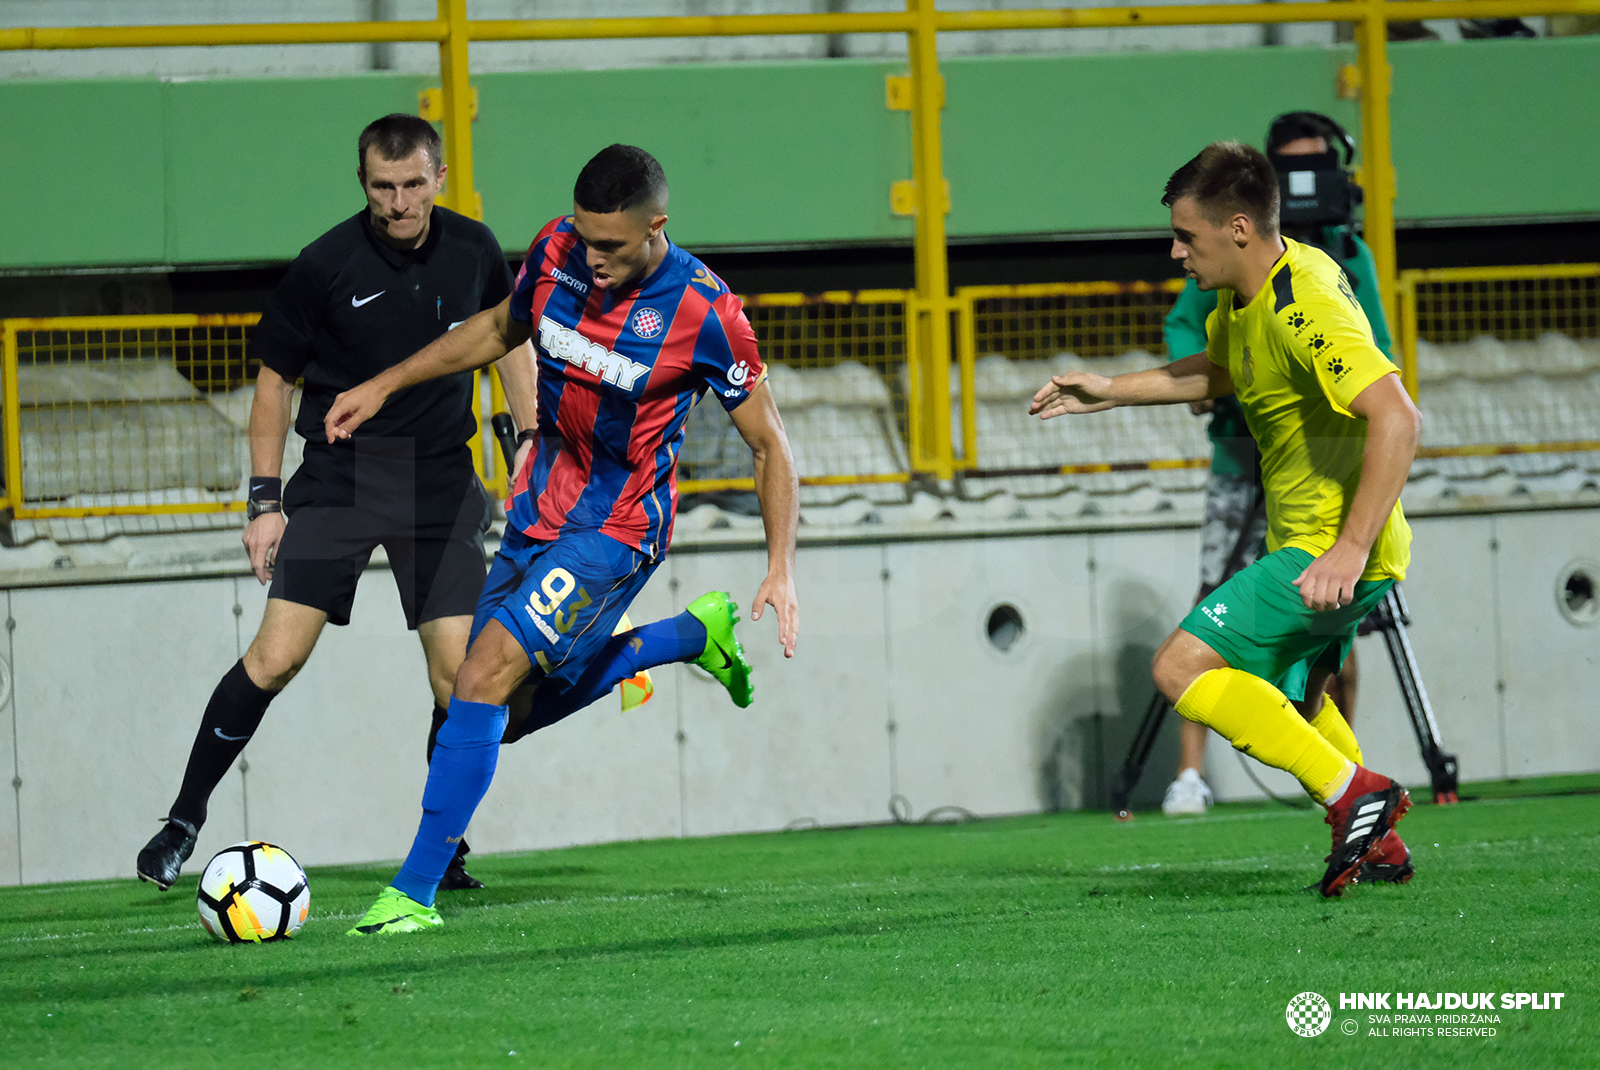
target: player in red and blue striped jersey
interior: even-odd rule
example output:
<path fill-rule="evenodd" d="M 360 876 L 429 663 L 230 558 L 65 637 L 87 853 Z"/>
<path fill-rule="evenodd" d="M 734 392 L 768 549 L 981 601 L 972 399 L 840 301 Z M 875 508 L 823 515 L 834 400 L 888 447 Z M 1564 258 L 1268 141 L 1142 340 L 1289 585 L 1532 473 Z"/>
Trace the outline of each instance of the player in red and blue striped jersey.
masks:
<path fill-rule="evenodd" d="M 575 215 L 549 222 L 531 248 L 510 300 L 509 315 L 535 335 L 538 358 L 540 447 L 533 462 L 520 471 L 507 519 L 534 539 L 552 539 L 564 532 L 597 530 L 654 558 L 668 546 L 676 500 L 676 458 L 688 412 L 707 389 L 731 412 L 740 407 L 766 379 L 754 336 L 737 297 L 700 261 L 668 241 L 659 264 L 641 284 L 619 292 L 607 275 L 589 270 L 590 251 L 578 232 Z"/>
<path fill-rule="evenodd" d="M 511 298 L 465 322 L 404 362 L 336 398 L 324 422 L 330 444 L 344 439 L 398 390 L 492 362 L 532 337 L 538 366 L 538 430 L 519 451 L 507 530 L 487 579 L 424 792 L 422 824 L 402 870 L 351 934 L 415 931 L 443 923 L 431 905 L 438 882 L 494 772 L 498 745 L 580 709 L 641 669 L 671 661 L 694 661 L 717 675 L 740 705 L 749 703 L 748 671 L 733 635 L 734 610 L 720 591 L 698 598 L 684 614 L 613 637 L 613 628 L 668 549 L 677 502 L 676 462 L 688 413 L 706 391 L 714 393 L 753 452 L 757 490 L 767 536 L 769 568 L 752 604 L 751 619 L 773 607 L 786 657 L 794 654 L 798 617 L 792 570 L 799 508 L 792 454 L 742 305 L 712 272 L 665 237 L 667 185 L 658 163 L 642 149 L 614 144 L 588 162 L 574 187 L 574 213 L 546 226 L 532 245 Z M 512 695 L 535 687 L 527 721 L 507 729 Z"/>

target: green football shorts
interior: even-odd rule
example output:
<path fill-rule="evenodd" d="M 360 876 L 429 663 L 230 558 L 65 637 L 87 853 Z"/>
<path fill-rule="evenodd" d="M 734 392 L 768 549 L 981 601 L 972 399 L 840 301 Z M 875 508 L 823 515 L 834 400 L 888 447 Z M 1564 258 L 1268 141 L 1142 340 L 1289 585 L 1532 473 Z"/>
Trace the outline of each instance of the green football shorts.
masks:
<path fill-rule="evenodd" d="M 1231 666 L 1271 682 L 1292 700 L 1303 700 L 1309 672 L 1319 664 L 1337 672 L 1354 644 L 1358 626 L 1395 582 L 1391 578 L 1358 581 L 1351 604 L 1328 612 L 1315 612 L 1307 608 L 1293 582 L 1315 559 L 1305 550 L 1286 547 L 1263 557 L 1234 575 L 1199 603 L 1180 624 L 1181 629 L 1201 639 Z"/>

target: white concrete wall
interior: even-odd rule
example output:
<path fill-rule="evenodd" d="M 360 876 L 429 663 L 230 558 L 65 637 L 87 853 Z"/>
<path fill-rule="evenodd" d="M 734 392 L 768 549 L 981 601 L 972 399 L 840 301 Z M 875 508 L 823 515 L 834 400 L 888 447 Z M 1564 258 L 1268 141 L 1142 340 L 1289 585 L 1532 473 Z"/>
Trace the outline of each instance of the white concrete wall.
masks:
<path fill-rule="evenodd" d="M 494 852 L 587 842 L 887 820 L 896 793 L 915 817 L 945 805 L 989 815 L 1099 803 L 1149 700 L 1148 657 L 1187 609 L 1196 581 L 1197 531 L 1181 529 L 1001 536 L 801 548 L 802 642 L 797 659 L 783 659 L 771 616 L 740 628 L 756 667 L 757 703 L 741 712 L 698 669 L 660 668 L 653 702 L 624 717 L 613 697 L 502 752 L 499 774 L 469 833 L 476 850 Z M 15 685 L 0 713 L 0 774 L 15 771 L 14 791 L 0 790 L 0 884 L 131 876 L 134 856 L 167 810 L 207 697 L 260 622 L 265 592 L 249 577 L 8 589 L 5 661 Z M 1600 628 L 1572 626 L 1555 608 L 1556 575 L 1600 543 L 1600 509 L 1416 520 L 1416 561 L 1406 589 L 1417 622 L 1411 633 L 1447 747 L 1459 755 L 1463 780 L 1600 770 L 1600 733 L 1588 700 L 1600 687 Z M 423 750 L 430 704 L 418 642 L 406 630 L 386 571 L 364 576 L 352 626 L 328 629 L 310 664 L 272 707 L 241 765 L 219 787 L 192 866 L 245 835 L 280 841 L 307 864 L 398 858 L 409 845 L 425 773 Z M 636 622 L 669 615 L 704 590 L 721 586 L 748 600 L 765 568 L 761 550 L 674 551 L 633 607 Z M 1420 787 L 1427 783 L 1380 641 L 1366 639 L 1359 730 L 1369 763 Z M 1223 799 L 1258 795 L 1225 743 L 1211 750 L 1208 773 Z M 1026 630 L 1007 652 L 994 648 L 984 626 L 999 603 L 1018 607 Z M 1157 801 L 1176 755 L 1170 722 L 1135 799 Z M 1296 792 L 1284 775 L 1264 771 L 1275 791 Z"/>

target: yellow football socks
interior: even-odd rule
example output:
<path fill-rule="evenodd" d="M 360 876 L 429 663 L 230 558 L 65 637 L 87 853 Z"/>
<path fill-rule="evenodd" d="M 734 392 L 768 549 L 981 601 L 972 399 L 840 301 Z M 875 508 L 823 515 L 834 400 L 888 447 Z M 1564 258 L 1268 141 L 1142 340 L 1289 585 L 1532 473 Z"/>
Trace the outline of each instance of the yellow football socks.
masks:
<path fill-rule="evenodd" d="M 1322 804 L 1337 796 L 1354 774 L 1355 765 L 1305 720 L 1277 687 L 1240 669 L 1224 668 L 1207 671 L 1195 680 L 1176 703 L 1179 714 L 1210 727 L 1230 741 L 1234 747 L 1267 764 L 1288 771 L 1297 778 L 1312 797 Z"/>
<path fill-rule="evenodd" d="M 1330 696 L 1325 695 L 1322 710 L 1308 723 L 1336 749 L 1348 759 L 1358 765 L 1363 765 L 1361 749 L 1352 729 Z"/>

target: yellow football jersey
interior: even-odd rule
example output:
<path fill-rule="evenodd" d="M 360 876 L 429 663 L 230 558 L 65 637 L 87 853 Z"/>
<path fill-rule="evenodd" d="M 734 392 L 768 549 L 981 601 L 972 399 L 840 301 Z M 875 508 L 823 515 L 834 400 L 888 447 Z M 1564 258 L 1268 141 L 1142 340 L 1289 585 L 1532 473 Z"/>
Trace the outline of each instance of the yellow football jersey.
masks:
<path fill-rule="evenodd" d="M 1370 324 L 1337 263 L 1318 249 L 1285 238 L 1286 252 L 1273 267 L 1268 282 L 1244 308 L 1235 308 L 1235 293 L 1220 289 L 1218 308 L 1207 320 L 1208 358 L 1229 371 L 1250 430 L 1259 445 L 1267 504 L 1269 553 L 1290 545 L 1318 556 L 1333 546 L 1344 525 L 1360 479 L 1367 425 L 1347 408 L 1366 387 L 1397 370 L 1374 343 Z M 1409 562 L 1411 531 L 1397 502 L 1371 552 L 1363 579 L 1403 578 Z"/>

